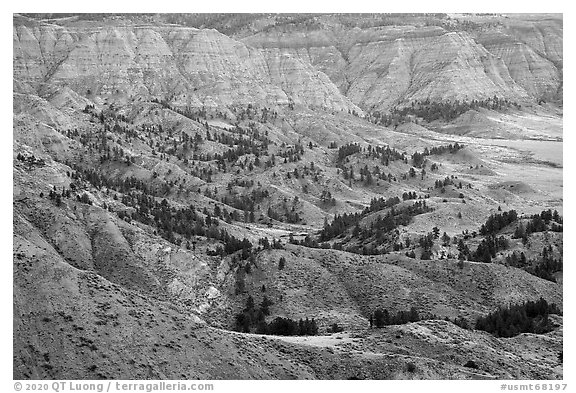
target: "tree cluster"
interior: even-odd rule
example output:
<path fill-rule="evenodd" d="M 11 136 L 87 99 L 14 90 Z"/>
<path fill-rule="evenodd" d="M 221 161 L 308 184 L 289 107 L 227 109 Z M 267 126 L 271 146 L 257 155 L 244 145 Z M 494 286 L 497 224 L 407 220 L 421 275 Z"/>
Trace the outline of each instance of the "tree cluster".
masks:
<path fill-rule="evenodd" d="M 494 235 L 489 235 L 481 241 L 476 250 L 470 257 L 471 260 L 479 262 L 490 263 L 492 262 L 492 258 L 495 258 L 498 251 L 505 250 L 509 247 L 509 243 L 507 239 L 503 236 L 497 237 Z"/>
<path fill-rule="evenodd" d="M 431 122 L 436 120 L 451 121 L 470 110 L 476 110 L 480 108 L 484 108 L 492 110 L 500 110 L 514 106 L 519 108 L 518 104 L 507 99 L 495 96 L 482 100 L 463 101 L 457 100 L 437 101 L 433 101 L 429 99 L 412 101 L 407 107 L 395 108 L 388 113 L 372 112 L 369 117 L 369 120 L 376 124 L 387 126 L 396 126 L 400 124 L 413 121 L 417 118 L 422 118 L 427 122 Z"/>
<path fill-rule="evenodd" d="M 386 198 L 381 197 L 372 199 L 369 206 L 365 208 L 362 212 L 354 213 L 345 213 L 341 215 L 336 214 L 331 224 L 325 221 L 323 230 L 319 234 L 320 241 L 324 241 L 329 240 L 340 235 L 353 226 L 354 226 L 360 222 L 362 218 L 373 212 L 379 211 L 383 209 L 391 207 L 400 203 L 400 199 L 398 197 Z"/>
<path fill-rule="evenodd" d="M 390 313 L 387 309 L 380 309 L 375 310 L 373 314 L 370 315 L 370 320 L 371 326 L 378 328 L 391 325 L 397 325 L 404 324 L 421 320 L 420 315 L 415 307 L 411 307 L 409 311 L 399 311 L 395 314 Z"/>
<path fill-rule="evenodd" d="M 502 307 L 484 317 L 480 317 L 476 322 L 475 329 L 486 331 L 497 337 L 512 337 L 522 333 L 531 333 L 542 334 L 551 331 L 552 327 L 548 317 L 551 314 L 561 314 L 561 312 L 555 304 L 550 304 L 541 297 L 537 302 L 530 301 L 517 305 L 511 305 L 507 307 Z"/>
<path fill-rule="evenodd" d="M 526 243 L 530 234 L 537 232 L 543 232 L 549 230 L 555 232 L 563 232 L 563 219 L 556 210 L 552 211 L 550 209 L 543 211 L 539 214 L 532 215 L 526 225 L 519 223 L 514 233 L 513 238 L 519 239 L 523 239 L 523 242 Z"/>
<path fill-rule="evenodd" d="M 248 296 L 246 307 L 239 313 L 235 316 L 235 330 L 242 332 L 272 335 L 291 336 L 297 336 L 314 335 L 318 334 L 318 327 L 314 318 L 311 319 L 307 318 L 296 321 L 289 318 L 281 317 L 277 317 L 267 324 L 266 317 L 270 315 L 270 311 L 269 307 L 273 304 L 265 295 L 260 305 L 256 307 L 252 296 Z"/>
<path fill-rule="evenodd" d="M 33 155 L 24 155 L 20 153 L 18 153 L 16 159 L 17 157 L 17 160 L 30 165 L 39 166 L 43 166 L 45 165 L 45 161 L 41 158 L 37 158 Z"/>
<path fill-rule="evenodd" d="M 495 234 L 505 227 L 516 221 L 518 218 L 517 212 L 515 210 L 511 210 L 506 212 L 493 214 L 487 219 L 485 223 L 480 226 L 479 234 L 484 236 L 489 235 L 493 235 Z"/>

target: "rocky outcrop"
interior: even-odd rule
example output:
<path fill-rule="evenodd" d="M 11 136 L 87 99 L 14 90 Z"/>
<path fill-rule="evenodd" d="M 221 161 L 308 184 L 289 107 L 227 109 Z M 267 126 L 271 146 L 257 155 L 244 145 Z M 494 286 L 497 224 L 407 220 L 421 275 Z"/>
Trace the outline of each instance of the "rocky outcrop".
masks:
<path fill-rule="evenodd" d="M 529 45 L 513 38 L 513 37 L 495 33 L 487 33 L 478 37 L 478 41 L 490 52 L 503 61 L 510 73 L 510 77 L 528 93 L 531 97 L 549 99 L 553 99 L 560 96 L 559 89 L 562 83 L 562 77 L 561 72 L 553 62 L 539 54 Z"/>
<path fill-rule="evenodd" d="M 69 86 L 81 95 L 94 99 L 103 94 L 119 100 L 156 97 L 166 99 L 178 105 L 209 106 L 255 103 L 265 105 L 294 103 L 337 110 L 378 110 L 420 99 L 443 100 L 449 99 L 470 100 L 497 96 L 519 102 L 561 97 L 562 80 L 562 19 L 556 16 L 534 20 L 519 16 L 495 18 L 495 26 L 476 30 L 449 31 L 440 26 L 427 26 L 416 20 L 413 25 L 361 28 L 340 24 L 336 16 L 319 17 L 316 29 L 291 29 L 269 28 L 253 33 L 242 31 L 235 40 L 213 29 L 197 29 L 173 25 L 132 23 L 97 27 L 74 24 L 63 26 L 45 23 L 23 23 L 27 18 L 14 18 L 14 78 L 19 90 L 30 85 L 41 94 L 48 94 L 52 86 Z"/>
<path fill-rule="evenodd" d="M 343 27 L 326 16 L 322 21 L 324 30 L 307 32 L 273 29 L 244 37 L 243 41 L 255 47 L 301 57 L 328 75 L 346 96 L 362 108 L 384 110 L 396 104 L 402 104 L 419 99 L 443 100 L 450 99 L 466 100 L 487 98 L 495 95 L 519 102 L 530 101 L 544 97 L 555 98 L 562 84 L 561 72 L 562 62 L 562 20 L 554 16 L 547 22 L 518 18 L 495 18 L 497 27 L 482 28 L 477 31 L 448 31 L 441 27 L 425 26 L 416 23 L 412 26 L 386 26 L 363 29 Z"/>
<path fill-rule="evenodd" d="M 13 33 L 14 51 L 13 58 L 14 78 L 18 85 L 30 86 L 41 95 L 48 95 L 65 86 L 94 101 L 100 96 L 112 97 L 120 101 L 141 98 L 148 99 L 152 97 L 168 100 L 178 106 L 218 106 L 256 104 L 271 106 L 292 103 L 326 108 L 332 110 L 360 110 L 340 93 L 328 77 L 298 57 L 287 55 L 277 57 L 273 54 L 251 48 L 214 30 L 203 30 L 170 26 L 110 26 L 99 28 L 67 27 L 45 24 L 34 26 L 15 24 Z"/>
<path fill-rule="evenodd" d="M 515 15 L 513 14 L 508 17 L 505 26 L 505 32 L 513 37 L 517 40 L 527 45 L 540 56 L 545 58 L 553 63 L 561 70 L 563 66 L 563 20 L 561 15 L 549 14 L 551 15 L 541 14 L 535 16 Z"/>

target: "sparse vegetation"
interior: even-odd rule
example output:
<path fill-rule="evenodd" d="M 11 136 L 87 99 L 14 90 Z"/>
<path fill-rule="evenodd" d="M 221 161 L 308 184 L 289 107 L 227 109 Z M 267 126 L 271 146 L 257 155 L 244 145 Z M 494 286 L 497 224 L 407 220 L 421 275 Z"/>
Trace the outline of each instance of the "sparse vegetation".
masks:
<path fill-rule="evenodd" d="M 562 379 L 561 317 L 562 293 L 563 267 L 562 168 L 562 100 L 561 17 L 488 14 L 202 14 L 18 14 L 13 14 L 13 199 L 14 379 L 118 379 L 278 378 L 285 379 L 336 378 L 364 379 L 469 377 L 535 379 Z M 536 299 L 541 295 L 547 299 L 517 304 L 508 302 Z"/>

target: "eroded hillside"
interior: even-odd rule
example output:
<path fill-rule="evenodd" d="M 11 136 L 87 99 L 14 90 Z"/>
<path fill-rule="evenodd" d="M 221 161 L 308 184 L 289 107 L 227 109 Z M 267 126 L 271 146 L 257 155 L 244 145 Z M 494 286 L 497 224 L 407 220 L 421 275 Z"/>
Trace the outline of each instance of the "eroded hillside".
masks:
<path fill-rule="evenodd" d="M 562 19 L 556 16 L 316 16 L 251 15 L 244 17 L 94 16 L 14 15 L 13 164 L 14 378 L 216 379 L 323 378 L 421 379 L 460 378 L 562 378 L 562 316 L 552 313 L 534 319 L 526 332 L 506 338 L 474 328 L 477 320 L 502 307 L 544 300 L 562 310 Z M 376 328 L 374 316 L 384 308 L 391 316 L 411 312 L 409 320 Z M 292 320 L 303 335 L 281 336 L 272 333 Z"/>

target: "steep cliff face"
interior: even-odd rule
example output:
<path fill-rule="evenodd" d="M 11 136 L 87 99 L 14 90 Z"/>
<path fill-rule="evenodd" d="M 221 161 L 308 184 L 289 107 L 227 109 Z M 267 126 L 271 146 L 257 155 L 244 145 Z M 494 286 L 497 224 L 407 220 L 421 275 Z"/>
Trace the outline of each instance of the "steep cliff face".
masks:
<path fill-rule="evenodd" d="M 515 38 L 520 42 L 522 42 L 529 46 L 539 55 L 549 60 L 555 64 L 561 69 L 563 65 L 563 20 L 561 16 L 555 15 L 539 15 L 535 17 L 519 15 L 511 15 L 505 26 L 507 33 Z"/>
<path fill-rule="evenodd" d="M 180 27 L 136 26 L 121 27 L 113 26 L 99 28 L 83 27 L 63 27 L 45 24 L 30 26 L 15 24 L 13 33 L 14 53 L 14 78 L 19 85 L 30 86 L 41 95 L 46 95 L 63 86 L 68 86 L 76 92 L 89 98 L 104 95 L 120 100 L 141 97 L 146 98 L 155 97 L 169 100 L 177 105 L 210 106 L 254 103 L 264 105 L 286 104 L 291 103 L 322 107 L 332 110 L 360 110 L 340 93 L 328 77 L 298 57 L 285 55 L 278 58 L 273 54 L 253 49 L 214 30 L 202 30 Z"/>
<path fill-rule="evenodd" d="M 482 22 L 495 24 L 471 29 L 429 25 L 417 19 L 411 24 L 359 28 L 344 24 L 335 16 L 321 16 L 305 29 L 276 26 L 270 17 L 252 20 L 232 38 L 212 29 L 198 29 L 174 25 L 128 22 L 123 25 L 64 24 L 60 25 L 28 21 L 24 18 L 14 18 L 14 75 L 16 84 L 32 87 L 44 95 L 54 86 L 68 85 L 82 95 L 113 95 L 119 100 L 140 96 L 165 98 L 178 105 L 210 106 L 253 103 L 269 105 L 294 103 L 337 110 L 384 110 L 419 99 L 445 100 L 449 99 L 470 100 L 497 96 L 520 102 L 561 98 L 562 74 L 562 18 L 557 16 L 532 19 L 528 16 L 494 17 Z M 257 23 L 267 25 L 260 31 L 250 32 Z M 450 23 L 469 22 L 465 16 Z"/>
<path fill-rule="evenodd" d="M 244 37 L 242 41 L 252 46 L 301 57 L 328 75 L 346 96 L 362 108 L 383 110 L 418 99 L 444 100 L 449 99 L 470 100 L 497 96 L 520 102 L 543 98 L 557 98 L 561 84 L 562 50 L 562 20 L 555 16 L 546 22 L 517 18 L 499 18 L 494 22 L 496 26 L 474 30 L 449 31 L 437 26 L 426 26 L 416 23 L 412 26 L 384 26 L 364 29 L 343 27 L 329 17 L 322 17 L 322 30 L 305 32 L 277 29 L 272 29 Z"/>
<path fill-rule="evenodd" d="M 562 33 L 551 27 L 524 26 L 524 28 L 514 27 L 506 30 L 485 32 L 477 36 L 477 40 L 491 53 L 503 61 L 510 73 L 511 78 L 527 92 L 531 97 L 549 99 L 562 98 L 560 89 L 562 85 Z"/>

